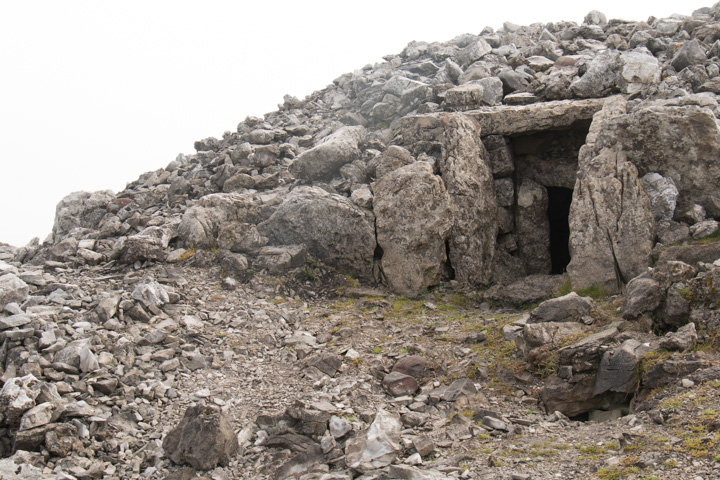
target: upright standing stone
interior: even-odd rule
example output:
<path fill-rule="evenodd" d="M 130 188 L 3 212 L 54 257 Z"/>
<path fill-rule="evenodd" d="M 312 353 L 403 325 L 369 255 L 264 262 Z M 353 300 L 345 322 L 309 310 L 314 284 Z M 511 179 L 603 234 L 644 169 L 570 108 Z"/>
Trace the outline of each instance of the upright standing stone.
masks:
<path fill-rule="evenodd" d="M 649 200 L 638 177 L 637 170 L 627 159 L 625 153 L 617 149 L 603 149 L 596 157 L 582 166 L 575 187 L 569 216 L 571 261 L 567 269 L 573 288 L 585 288 L 593 284 L 615 291 L 621 286 L 644 271 L 650 265 L 654 236 L 654 219 Z"/>
<path fill-rule="evenodd" d="M 450 114 L 444 120 L 443 156 L 439 164 L 440 171 L 451 199 L 454 216 L 454 222 L 450 238 L 450 258 L 457 280 L 477 286 L 488 285 L 492 276 L 492 267 L 498 228 L 497 205 L 490 158 L 480 138 L 480 132 L 476 122 L 469 117 L 461 114 Z"/>
<path fill-rule="evenodd" d="M 376 216 L 377 241 L 383 252 L 381 264 L 388 285 L 392 291 L 409 296 L 416 296 L 419 291 L 440 283 L 446 258 L 445 242 L 449 236 L 453 221 L 453 211 L 451 201 L 441 178 L 433 174 L 431 165 L 424 162 L 417 162 L 398 169 L 384 176 L 375 185 L 374 211 Z"/>

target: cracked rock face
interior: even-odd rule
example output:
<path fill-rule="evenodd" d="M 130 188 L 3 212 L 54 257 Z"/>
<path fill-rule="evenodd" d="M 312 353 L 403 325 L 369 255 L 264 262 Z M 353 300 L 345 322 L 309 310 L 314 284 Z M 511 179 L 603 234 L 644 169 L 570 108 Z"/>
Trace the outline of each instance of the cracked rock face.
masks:
<path fill-rule="evenodd" d="M 604 149 L 592 160 L 582 167 L 574 190 L 569 219 L 570 225 L 570 247 L 571 261 L 567 268 L 572 286 L 579 289 L 597 285 L 615 292 L 620 286 L 641 273 L 650 265 L 650 256 L 654 241 L 654 218 L 649 200 L 638 177 L 637 170 L 622 151 Z"/>

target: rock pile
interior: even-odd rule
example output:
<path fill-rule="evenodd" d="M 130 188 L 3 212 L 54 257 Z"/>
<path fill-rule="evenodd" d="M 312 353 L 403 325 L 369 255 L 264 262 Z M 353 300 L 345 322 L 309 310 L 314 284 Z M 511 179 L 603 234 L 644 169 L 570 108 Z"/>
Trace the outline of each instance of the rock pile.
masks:
<path fill-rule="evenodd" d="M 577 479 L 601 468 L 619 476 L 641 467 L 666 479 L 679 460 L 697 477 L 714 471 L 718 424 L 713 415 L 718 374 L 720 169 L 720 8 L 720 4 L 693 13 L 639 22 L 609 20 L 594 10 L 580 24 L 566 22 L 488 29 L 440 43 L 411 42 L 401 53 L 342 77 L 303 100 L 287 96 L 277 112 L 244 119 L 233 132 L 195 142 L 196 154 L 180 155 L 164 168 L 144 174 L 121 192 L 75 192 L 59 202 L 51 238 L 17 249 L 0 245 L 0 474 L 8 478 L 192 478 L 199 469 L 214 478 L 341 479 L 545 478 L 558 473 Z M 590 436 L 608 443 L 600 460 L 576 459 L 584 447 L 553 447 L 561 437 L 580 445 Z M 675 438 L 677 424 L 701 422 L 703 437 Z M 640 458 L 618 460 L 622 447 L 641 445 L 651 449 Z M 711 405 L 699 410 L 683 400 L 692 390 Z M 545 445 L 520 454 L 517 437 Z M 531 459 L 559 455 L 563 468 Z M 672 416 L 671 399 L 687 418 Z M 667 445 L 651 443 L 667 433 Z"/>

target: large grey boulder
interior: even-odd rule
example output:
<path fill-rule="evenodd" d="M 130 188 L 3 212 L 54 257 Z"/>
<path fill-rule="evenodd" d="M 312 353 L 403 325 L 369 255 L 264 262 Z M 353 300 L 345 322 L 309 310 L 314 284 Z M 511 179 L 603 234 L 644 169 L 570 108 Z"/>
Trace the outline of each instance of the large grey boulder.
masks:
<path fill-rule="evenodd" d="M 167 257 L 167 250 L 170 242 L 176 235 L 173 226 L 150 226 L 138 233 L 124 238 L 114 249 L 113 257 L 117 258 L 121 263 L 132 264 L 138 261 L 164 261 Z"/>
<path fill-rule="evenodd" d="M 637 108 L 630 113 L 617 115 L 606 122 L 597 138 L 598 147 L 618 146 L 627 154 L 627 158 L 635 165 L 641 176 L 654 172 L 672 180 L 679 192 L 677 207 L 682 211 L 686 210 L 694 204 L 703 204 L 708 196 L 717 195 L 717 180 L 720 174 L 720 131 L 715 117 L 710 109 L 697 105 L 674 106 L 648 102 L 644 107 Z"/>
<path fill-rule="evenodd" d="M 178 425 L 168 433 L 163 442 L 163 448 L 167 457 L 177 464 L 188 464 L 199 470 L 208 470 L 216 468 L 218 465 L 227 466 L 232 458 L 236 455 L 239 449 L 237 437 L 228 418 L 216 407 L 199 405 L 189 407 Z"/>
<path fill-rule="evenodd" d="M 0 391 L 0 425 L 4 424 L 13 427 L 18 426 L 24 413 L 32 408 L 36 405 L 35 400 L 39 396 L 41 389 L 41 385 L 37 378 L 31 374 L 21 377 L 14 377 L 7 380 Z"/>
<path fill-rule="evenodd" d="M 57 205 L 54 223 L 52 231 L 52 237 L 55 244 L 71 233 L 75 228 L 92 229 L 96 229 L 100 222 L 107 212 L 107 207 L 115 198 L 114 192 L 108 190 L 103 191 L 89 192 L 81 191 L 72 193 L 63 198 Z"/>
<path fill-rule="evenodd" d="M 419 291 L 440 283 L 446 258 L 445 242 L 449 237 L 454 221 L 453 216 L 452 201 L 441 178 L 433 174 L 432 167 L 426 162 L 417 162 L 396 170 L 380 179 L 375 185 L 374 210 L 376 218 L 377 241 L 383 252 L 381 266 L 389 287 L 395 292 L 410 296 L 416 296 Z"/>
<path fill-rule="evenodd" d="M 457 87 L 452 88 L 445 92 L 445 102 L 446 106 L 457 109 L 468 108 L 484 105 L 498 105 L 501 103 L 503 94 L 503 85 L 501 80 L 496 77 L 488 77 L 469 82 Z"/>
<path fill-rule="evenodd" d="M 0 276 L 0 310 L 4 309 L 5 306 L 10 303 L 16 303 L 21 304 L 28 298 L 29 290 L 29 286 L 21 279 L 13 273 L 6 273 Z"/>
<path fill-rule="evenodd" d="M 270 245 L 286 245 L 305 244 L 311 256 L 346 272 L 365 278 L 371 278 L 375 245 L 375 218 L 371 211 L 359 207 L 345 197 L 327 192 L 317 187 L 299 187 L 291 192 L 268 220 L 258 225 L 258 231 L 269 239 Z"/>
<path fill-rule="evenodd" d="M 365 139 L 367 133 L 364 127 L 360 126 L 343 127 L 328 137 L 320 144 L 300 154 L 289 167 L 290 173 L 294 176 L 304 181 L 312 181 L 333 178 L 342 166 L 361 157 L 361 152 L 359 146 Z"/>
<path fill-rule="evenodd" d="M 632 319 L 637 317 L 644 313 L 650 313 L 657 309 L 661 304 L 665 295 L 665 290 L 658 281 L 646 275 L 642 275 L 633 279 L 627 284 L 621 310 L 622 316 L 627 319 Z"/>
<path fill-rule="evenodd" d="M 589 98 L 602 97 L 614 91 L 617 85 L 617 81 L 618 73 L 621 67 L 620 55 L 618 51 L 609 49 L 602 51 L 596 55 L 590 63 L 584 75 L 572 82 L 570 88 L 575 96 L 583 98 Z"/>
<path fill-rule="evenodd" d="M 608 351 L 603 355 L 598 372 L 593 394 L 599 395 L 608 391 L 623 393 L 628 394 L 634 393 L 637 386 L 638 378 L 639 365 L 642 359 L 643 355 L 651 351 L 652 347 L 648 344 L 642 343 L 634 339 L 627 339 L 620 346 Z"/>
<path fill-rule="evenodd" d="M 693 39 L 683 43 L 677 50 L 673 56 L 671 63 L 674 69 L 679 72 L 689 66 L 699 64 L 705 62 L 707 59 L 707 55 L 703 47 L 697 39 Z"/>
<path fill-rule="evenodd" d="M 348 441 L 345 449 L 347 466 L 355 470 L 363 472 L 388 466 L 394 461 L 401 450 L 400 442 L 401 424 L 399 417 L 380 409 L 376 415 L 374 420 L 366 432 Z"/>
<path fill-rule="evenodd" d="M 621 91 L 626 94 L 647 93 L 651 87 L 658 85 L 660 83 L 661 69 L 659 61 L 647 49 L 641 48 L 636 50 L 622 53 L 619 59 L 620 66 L 618 74 L 618 83 Z"/>
<path fill-rule="evenodd" d="M 581 321 L 582 317 L 590 315 L 597 310 L 594 302 L 591 297 L 581 297 L 576 292 L 572 292 L 564 296 L 544 301 L 536 308 L 531 313 L 529 321 L 533 323 L 546 322 L 577 322 Z"/>
<path fill-rule="evenodd" d="M 438 166 L 451 200 L 454 220 L 449 243 L 449 255 L 457 280 L 476 286 L 486 285 L 490 282 L 498 227 L 497 206 L 492 171 L 489 156 L 482 143 L 477 125 L 470 117 L 460 114 L 453 114 L 446 117 L 446 127 L 443 140 L 443 154 Z"/>
<path fill-rule="evenodd" d="M 637 169 L 628 161 L 623 151 L 604 149 L 593 159 L 581 167 L 573 194 L 569 217 L 571 261 L 567 270 L 573 288 L 580 289 L 595 285 L 614 291 L 644 271 L 651 264 L 651 253 L 654 242 L 654 219 L 649 200 L 637 175 Z"/>
<path fill-rule="evenodd" d="M 261 206 L 252 196 L 233 193 L 219 193 L 205 196 L 199 199 L 197 203 L 186 210 L 177 229 L 178 235 L 188 247 L 208 248 L 216 246 L 219 227 L 227 222 L 234 221 L 253 223 L 259 219 Z"/>

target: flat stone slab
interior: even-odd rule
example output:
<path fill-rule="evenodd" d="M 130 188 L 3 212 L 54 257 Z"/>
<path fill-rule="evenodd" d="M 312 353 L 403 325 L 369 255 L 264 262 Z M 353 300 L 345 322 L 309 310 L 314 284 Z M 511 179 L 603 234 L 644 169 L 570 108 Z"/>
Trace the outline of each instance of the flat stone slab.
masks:
<path fill-rule="evenodd" d="M 601 98 L 597 99 L 573 100 L 563 100 L 523 105 L 505 105 L 493 107 L 483 107 L 464 112 L 475 118 L 480 125 L 481 135 L 485 136 L 494 134 L 505 135 L 527 134 L 542 131 L 564 129 L 571 127 L 574 123 L 584 120 L 591 120 L 594 114 L 602 108 L 606 99 Z"/>
<path fill-rule="evenodd" d="M 601 110 L 607 98 L 598 99 L 564 100 L 535 103 L 527 105 L 511 105 L 489 106 L 473 108 L 464 112 L 475 119 L 479 125 L 482 136 L 493 135 L 502 135 L 506 136 L 522 134 L 528 134 L 550 130 L 560 130 L 567 129 L 577 122 L 591 120 L 594 114 Z M 431 139 L 441 133 L 442 119 L 447 113 L 438 112 L 430 114 L 406 116 L 401 120 L 403 128 L 424 139 Z"/>

